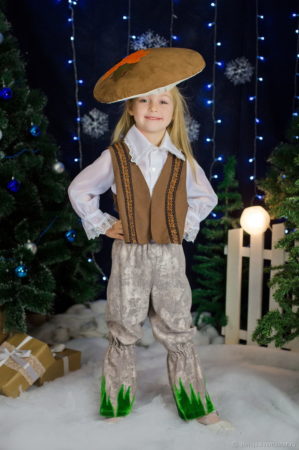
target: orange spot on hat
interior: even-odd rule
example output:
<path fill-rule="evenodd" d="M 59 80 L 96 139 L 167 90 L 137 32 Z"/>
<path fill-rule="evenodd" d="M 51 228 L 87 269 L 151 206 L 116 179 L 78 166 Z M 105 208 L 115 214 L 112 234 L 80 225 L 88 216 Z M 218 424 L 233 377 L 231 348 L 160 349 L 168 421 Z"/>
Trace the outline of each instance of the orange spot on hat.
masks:
<path fill-rule="evenodd" d="M 129 55 L 122 59 L 119 63 L 114 66 L 104 74 L 101 78 L 102 81 L 109 77 L 112 73 L 116 71 L 117 69 L 125 64 L 134 64 L 140 61 L 144 56 L 150 52 L 150 50 L 146 50 L 142 49 L 135 52 Z"/>

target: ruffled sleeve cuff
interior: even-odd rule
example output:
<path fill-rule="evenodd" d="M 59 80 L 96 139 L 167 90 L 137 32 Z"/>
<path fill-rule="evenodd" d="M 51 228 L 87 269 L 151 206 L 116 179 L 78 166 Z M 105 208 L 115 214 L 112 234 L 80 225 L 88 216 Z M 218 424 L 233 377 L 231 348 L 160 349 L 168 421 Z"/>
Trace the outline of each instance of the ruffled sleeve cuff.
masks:
<path fill-rule="evenodd" d="M 98 215 L 94 213 L 82 219 L 82 224 L 85 231 L 88 239 L 94 239 L 101 234 L 105 234 L 108 229 L 117 221 L 120 220 L 107 213 L 102 213 Z"/>
<path fill-rule="evenodd" d="M 184 233 L 184 237 L 183 237 L 186 241 L 193 242 L 194 242 L 198 233 L 199 229 L 200 228 L 188 228 Z"/>

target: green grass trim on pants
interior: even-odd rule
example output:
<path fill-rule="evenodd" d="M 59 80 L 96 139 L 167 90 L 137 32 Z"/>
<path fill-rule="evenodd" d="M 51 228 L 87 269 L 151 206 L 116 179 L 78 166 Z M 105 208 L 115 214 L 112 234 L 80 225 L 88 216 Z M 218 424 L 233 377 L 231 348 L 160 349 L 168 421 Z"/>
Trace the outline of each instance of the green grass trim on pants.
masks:
<path fill-rule="evenodd" d="M 192 385 L 190 382 L 190 389 L 191 393 L 190 398 L 186 391 L 181 378 L 179 378 L 180 389 L 175 385 L 173 385 L 173 393 L 177 407 L 178 411 L 180 417 L 185 420 L 189 420 L 201 417 L 210 413 L 217 410 L 213 403 L 207 391 L 205 394 L 206 407 L 202 401 L 199 392 L 196 396 Z"/>
<path fill-rule="evenodd" d="M 110 399 L 106 392 L 106 381 L 105 376 L 102 376 L 101 383 L 101 403 L 99 411 L 99 414 L 106 417 L 111 417 L 126 416 L 131 412 L 133 404 L 135 400 L 135 395 L 131 402 L 130 395 L 131 388 L 130 385 L 126 391 L 123 383 L 118 392 L 117 399 L 117 403 L 116 414 Z"/>

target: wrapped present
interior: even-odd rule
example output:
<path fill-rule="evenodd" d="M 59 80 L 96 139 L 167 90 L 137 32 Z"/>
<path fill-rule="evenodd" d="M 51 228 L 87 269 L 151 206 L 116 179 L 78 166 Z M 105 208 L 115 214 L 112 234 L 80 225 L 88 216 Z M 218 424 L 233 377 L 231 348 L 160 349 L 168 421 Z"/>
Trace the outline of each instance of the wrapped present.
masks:
<path fill-rule="evenodd" d="M 1 329 L 0 331 L 0 342 L 1 344 L 4 340 L 5 342 L 5 340 L 8 336 L 8 334 L 1 332 Z"/>
<path fill-rule="evenodd" d="M 3 330 L 0 329 L 0 344 L 2 344 L 3 340 L 4 342 L 6 338 L 7 339 L 9 335 L 8 333 L 4 333 Z"/>
<path fill-rule="evenodd" d="M 36 380 L 42 376 L 55 360 L 49 346 L 45 343 L 29 335 L 22 333 L 17 333 L 10 337 L 0 345 L 0 393 L 14 398 L 20 395 L 21 391 L 28 389 Z"/>
<path fill-rule="evenodd" d="M 4 331 L 4 314 L 3 307 L 1 307 L 0 310 L 0 344 L 7 338 L 9 334 L 8 333 Z"/>
<path fill-rule="evenodd" d="M 71 371 L 74 371 L 80 368 L 81 358 L 81 352 L 79 351 L 66 348 L 64 344 L 58 344 L 50 348 L 56 360 L 39 379 L 34 383 L 39 386 L 44 385 L 44 382 L 49 381 L 55 380 L 56 378 L 61 377 L 65 375 Z"/>

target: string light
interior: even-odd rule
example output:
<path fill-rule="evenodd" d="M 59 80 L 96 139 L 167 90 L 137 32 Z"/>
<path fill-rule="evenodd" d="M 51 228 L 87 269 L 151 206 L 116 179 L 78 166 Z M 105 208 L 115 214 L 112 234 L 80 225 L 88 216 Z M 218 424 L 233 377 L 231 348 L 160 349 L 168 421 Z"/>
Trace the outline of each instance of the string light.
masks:
<path fill-rule="evenodd" d="M 123 19 L 128 21 L 127 32 L 127 55 L 128 55 L 130 51 L 130 47 L 131 29 L 131 0 L 128 0 L 128 15 L 123 16 Z"/>
<path fill-rule="evenodd" d="M 205 101 L 206 105 L 211 106 L 211 111 L 212 121 L 213 125 L 212 136 L 205 139 L 206 143 L 212 143 L 212 162 L 210 166 L 209 173 L 209 179 L 217 179 L 219 178 L 218 174 L 213 174 L 213 169 L 215 164 L 223 162 L 223 156 L 216 157 L 216 129 L 217 125 L 222 123 L 222 119 L 216 119 L 215 114 L 215 106 L 216 88 L 215 84 L 216 76 L 216 72 L 215 74 L 216 67 L 223 67 L 224 63 L 216 59 L 217 48 L 222 46 L 221 42 L 217 40 L 217 2 L 211 2 L 211 6 L 214 10 L 213 22 L 210 22 L 207 24 L 209 28 L 213 28 L 213 59 L 214 63 L 212 67 L 212 82 L 206 85 L 206 88 L 212 92 L 212 98 Z"/>
<path fill-rule="evenodd" d="M 74 134 L 72 138 L 78 145 L 79 158 L 76 157 L 72 160 L 76 163 L 80 162 L 78 163 L 81 171 L 83 167 L 83 157 L 81 137 L 81 107 L 83 106 L 83 102 L 79 98 L 79 87 L 84 84 L 84 79 L 78 78 L 77 61 L 76 57 L 75 38 L 75 17 L 74 10 L 73 6 L 77 6 L 77 1 L 73 0 L 68 0 L 68 5 L 71 15 L 68 19 L 68 21 L 71 25 L 71 35 L 70 39 L 72 52 L 72 59 L 68 59 L 68 64 L 73 64 L 73 70 L 75 85 L 75 94 L 76 116 L 75 120 L 76 124 L 76 134 Z M 94 253 L 92 251 L 92 259 L 98 271 L 103 275 L 103 280 L 105 276 L 106 277 L 99 265 L 97 263 L 95 259 Z"/>
<path fill-rule="evenodd" d="M 177 36 L 175 35 L 173 35 L 173 23 L 175 18 L 177 18 L 177 17 L 174 12 L 174 4 L 173 0 L 171 0 L 170 10 L 171 8 L 170 15 L 170 29 L 169 36 L 170 36 L 169 40 L 170 44 L 170 47 L 172 47 L 172 40 L 177 40 Z"/>
<path fill-rule="evenodd" d="M 297 18 L 297 22 L 295 32 L 297 35 L 296 56 L 295 60 L 294 77 L 294 93 L 292 107 L 292 114 L 294 117 L 298 117 L 298 113 L 296 105 L 299 97 L 297 94 L 297 77 L 299 76 L 298 71 L 299 48 L 299 29 L 298 31 L 299 25 L 299 14 L 297 13 L 292 13 L 291 15 L 292 19 Z M 298 140 L 298 136 L 296 135 L 292 137 L 296 139 L 297 140 Z"/>
<path fill-rule="evenodd" d="M 79 166 L 82 171 L 83 165 L 83 158 L 81 138 L 81 113 L 80 108 L 83 104 L 83 102 L 79 100 L 79 85 L 83 85 L 83 79 L 78 80 L 77 62 L 76 58 L 75 37 L 75 21 L 74 10 L 73 6 L 77 6 L 77 1 L 73 0 L 68 0 L 68 7 L 71 15 L 68 19 L 68 21 L 71 25 L 71 34 L 70 38 L 72 54 L 72 59 L 68 59 L 68 64 L 72 64 L 73 68 L 73 72 L 75 84 L 75 94 L 76 114 L 75 125 L 76 133 L 72 136 L 73 141 L 77 142 L 78 146 L 79 158 L 74 158 L 74 162 L 79 162 Z"/>
<path fill-rule="evenodd" d="M 92 260 L 99 272 L 101 273 L 102 277 L 102 278 L 104 281 L 108 279 L 107 278 L 105 274 L 101 268 L 98 264 L 95 258 L 95 256 L 93 252 L 91 253 L 92 257 Z"/>
<path fill-rule="evenodd" d="M 3 159 L 12 159 L 17 157 L 26 152 L 34 153 L 38 153 L 40 150 L 36 149 L 38 150 L 28 149 L 22 149 L 22 150 L 17 153 L 16 153 L 12 155 L 7 155 L 3 156 L 2 160 Z"/>
<path fill-rule="evenodd" d="M 256 48 L 255 71 L 255 83 L 254 87 L 255 91 L 255 95 L 248 98 L 250 102 L 254 101 L 254 128 L 253 151 L 253 156 L 248 159 L 248 162 L 252 164 L 252 172 L 248 179 L 253 182 L 256 178 L 256 161 L 257 145 L 257 141 L 263 141 L 263 136 L 257 134 L 257 126 L 262 122 L 258 117 L 258 82 L 263 82 L 263 77 L 258 75 L 259 71 L 259 61 L 265 62 L 264 56 L 260 55 L 259 46 L 259 42 L 265 40 L 264 36 L 259 36 L 259 19 L 262 20 L 264 19 L 264 15 L 259 14 L 259 7 L 258 0 L 256 0 L 255 4 L 256 24 Z M 254 181 L 254 193 L 253 197 L 258 198 L 256 183 Z"/>

